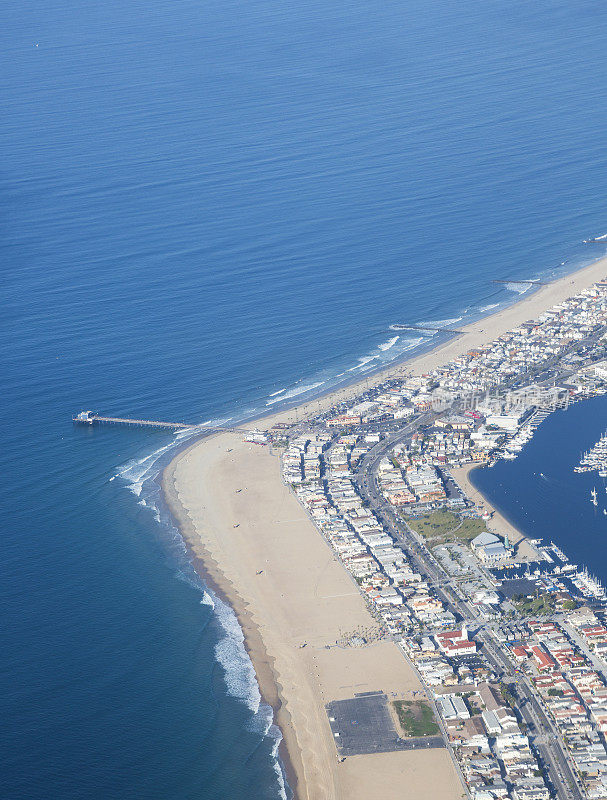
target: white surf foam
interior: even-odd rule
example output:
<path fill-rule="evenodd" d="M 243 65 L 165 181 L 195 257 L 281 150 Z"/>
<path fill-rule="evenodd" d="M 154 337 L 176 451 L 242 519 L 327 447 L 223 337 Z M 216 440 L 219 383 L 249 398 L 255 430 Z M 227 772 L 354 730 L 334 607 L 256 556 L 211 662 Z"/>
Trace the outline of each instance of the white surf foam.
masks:
<path fill-rule="evenodd" d="M 370 355 L 370 356 L 360 359 L 358 363 L 354 366 L 348 369 L 347 372 L 350 372 L 361 369 L 367 364 L 372 361 L 378 357 L 375 355 Z"/>
<path fill-rule="evenodd" d="M 283 736 L 273 721 L 273 709 L 262 701 L 253 666 L 244 645 L 244 636 L 234 612 L 227 604 L 208 590 L 203 590 L 201 605 L 209 606 L 213 612 L 213 617 L 220 624 L 223 635 L 215 646 L 215 658 L 222 667 L 224 679 L 228 693 L 244 703 L 254 715 L 250 725 L 272 740 L 272 757 L 280 798 L 287 800 L 287 793 L 283 774 L 278 756 L 278 749 Z M 154 491 L 149 491 L 146 482 L 158 475 L 160 458 L 168 451 L 179 446 L 177 441 L 200 432 L 196 431 L 180 431 L 169 443 L 142 457 L 125 463 L 110 480 L 119 478 L 125 482 L 126 486 L 138 498 L 138 505 L 149 507 L 160 526 L 164 524 L 154 499 Z M 196 588 L 200 587 L 199 578 L 193 572 L 190 576 L 187 570 L 179 570 L 176 578 L 186 581 Z M 201 427 L 211 427 L 223 425 L 233 418 L 207 420 Z M 182 538 L 174 527 L 169 526 L 179 543 L 185 557 L 187 552 Z M 300 394 L 320 386 L 320 383 L 299 387 L 293 394 Z"/>
<path fill-rule="evenodd" d="M 518 283 L 514 281 L 505 284 L 505 288 L 520 295 L 524 294 L 526 292 L 531 288 L 532 284 L 528 283 Z"/>
<path fill-rule="evenodd" d="M 251 711 L 256 714 L 260 708 L 261 698 L 254 669 L 244 645 L 244 635 L 233 610 L 217 596 L 211 595 L 217 620 L 223 629 L 224 635 L 216 645 L 215 650 L 216 659 L 221 665 L 224 671 L 224 679 L 229 693 L 246 704 Z"/>
<path fill-rule="evenodd" d="M 437 320 L 425 321 L 418 324 L 422 327 L 425 326 L 429 327 L 438 328 L 442 328 L 456 323 L 462 320 L 463 318 L 461 315 L 456 318 Z"/>
<path fill-rule="evenodd" d="M 407 344 L 402 348 L 404 352 L 405 351 L 412 349 L 416 347 L 424 341 L 424 337 L 419 337 L 415 338 L 411 338 L 403 341 Z"/>
<path fill-rule="evenodd" d="M 280 729 L 274 724 L 273 709 L 262 700 L 253 665 L 244 645 L 244 635 L 233 609 L 212 592 L 205 590 L 200 603 L 213 608 L 215 618 L 219 623 L 224 634 L 215 647 L 215 658 L 223 668 L 225 684 L 229 694 L 241 701 L 253 712 L 253 719 L 246 725 L 264 737 L 268 736 L 273 740 L 272 749 L 272 760 L 279 790 L 279 797 L 283 800 L 287 800 L 287 792 L 282 769 L 280 763 L 278 753 L 282 737 Z"/>
<path fill-rule="evenodd" d="M 175 446 L 174 440 L 166 445 L 139 459 L 132 459 L 122 466 L 118 472 L 113 478 L 120 478 L 126 482 L 130 491 L 134 494 L 139 497 L 141 494 L 144 482 L 157 474 L 157 462 L 160 457 Z"/>
<path fill-rule="evenodd" d="M 326 381 L 320 381 L 314 383 L 294 388 L 279 396 L 267 401 L 265 405 L 271 405 L 277 402 L 292 398 L 313 390 L 323 385 Z"/>
<path fill-rule="evenodd" d="M 215 608 L 215 603 L 213 599 L 209 593 L 205 590 L 204 589 L 202 600 L 201 598 L 200 604 L 204 605 L 209 606 L 213 609 Z"/>
<path fill-rule="evenodd" d="M 283 772 L 279 762 L 278 751 L 283 738 L 282 734 L 278 726 L 272 724 L 268 730 L 268 734 L 274 738 L 274 743 L 272 751 L 272 758 L 279 788 L 279 795 L 282 800 L 287 800 L 287 795 Z"/>
<path fill-rule="evenodd" d="M 272 393 L 270 393 L 269 397 L 274 397 L 282 394 L 287 391 L 286 388 L 284 388 Z"/>
<path fill-rule="evenodd" d="M 280 728 L 274 724 L 274 718 L 273 709 L 269 705 L 262 701 L 260 705 L 259 709 L 247 727 L 263 737 L 269 737 L 272 741 L 272 747 L 271 756 L 279 791 L 279 797 L 283 800 L 287 800 L 287 795 L 284 777 L 279 758 L 279 748 L 283 738 Z"/>
<path fill-rule="evenodd" d="M 392 348 L 400 338 L 400 336 L 396 336 L 384 343 L 379 345 L 379 349 L 384 352 Z"/>
<path fill-rule="evenodd" d="M 191 429 L 178 430 L 167 444 L 138 459 L 132 459 L 121 466 L 116 474 L 108 479 L 112 481 L 118 478 L 124 481 L 130 491 L 140 498 L 144 483 L 156 477 L 158 473 L 158 462 L 161 457 L 181 442 L 200 433 L 200 429 L 225 426 L 234 417 L 223 417 L 208 420 Z M 148 505 L 144 499 L 139 505 Z M 150 507 L 154 508 L 152 503 Z"/>
<path fill-rule="evenodd" d="M 224 417 L 220 418 L 216 418 L 200 423 L 197 427 L 203 428 L 208 427 L 220 427 L 225 425 L 233 419 L 233 417 Z"/>
<path fill-rule="evenodd" d="M 492 303 L 494 304 L 489 304 L 485 306 L 481 306 L 478 310 L 482 313 L 484 313 L 497 307 L 498 307 L 499 303 Z"/>

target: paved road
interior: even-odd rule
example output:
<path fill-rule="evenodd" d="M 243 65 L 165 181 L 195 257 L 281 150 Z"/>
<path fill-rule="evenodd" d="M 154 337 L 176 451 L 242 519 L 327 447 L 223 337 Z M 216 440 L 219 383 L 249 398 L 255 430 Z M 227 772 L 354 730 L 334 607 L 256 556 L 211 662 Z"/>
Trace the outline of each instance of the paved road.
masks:
<path fill-rule="evenodd" d="M 362 497 L 366 500 L 406 555 L 412 565 L 434 588 L 437 595 L 455 615 L 479 628 L 478 638 L 482 642 L 484 654 L 498 675 L 506 682 L 511 683 L 520 701 L 518 709 L 528 728 L 529 734 L 543 762 L 559 800 L 582 800 L 582 795 L 569 759 L 557 730 L 545 711 L 527 677 L 520 673 L 515 674 L 507 655 L 498 643 L 492 640 L 489 631 L 483 631 L 483 624 L 475 610 L 459 593 L 453 581 L 423 543 L 419 541 L 408 526 L 398 519 L 393 507 L 385 501 L 379 490 L 376 477 L 379 462 L 399 444 L 409 439 L 414 432 L 435 419 L 437 414 L 427 412 L 409 422 L 402 428 L 394 430 L 394 423 L 374 425 L 374 429 L 385 433 L 386 437 L 364 456 L 355 475 L 355 482 Z M 505 390 L 516 384 L 523 388 L 534 382 L 546 385 L 564 380 L 574 372 L 571 368 L 558 368 L 563 357 L 595 344 L 607 328 L 605 326 L 586 339 L 569 345 L 562 354 L 505 381 L 498 389 Z M 464 402 L 456 401 L 450 409 L 455 413 L 463 409 Z"/>
<path fill-rule="evenodd" d="M 369 502 L 387 529 L 404 551 L 415 569 L 427 579 L 446 606 L 460 618 L 471 621 L 474 627 L 482 629 L 483 623 L 472 606 L 457 594 L 450 578 L 424 545 L 417 541 L 409 528 L 397 519 L 393 507 L 386 503 L 378 488 L 375 477 L 379 462 L 398 444 L 410 436 L 413 429 L 423 423 L 419 419 L 383 441 L 367 454 L 360 465 L 357 476 L 357 484 L 363 498 Z M 559 800 L 583 800 L 583 796 L 557 731 L 541 705 L 526 676 L 512 678 L 522 702 L 518 709 L 527 725 L 530 737 L 540 756 Z M 489 635 L 481 632 L 478 638 L 482 641 L 484 653 L 498 674 L 507 677 L 513 674 L 512 665 L 497 643 L 490 640 Z"/>

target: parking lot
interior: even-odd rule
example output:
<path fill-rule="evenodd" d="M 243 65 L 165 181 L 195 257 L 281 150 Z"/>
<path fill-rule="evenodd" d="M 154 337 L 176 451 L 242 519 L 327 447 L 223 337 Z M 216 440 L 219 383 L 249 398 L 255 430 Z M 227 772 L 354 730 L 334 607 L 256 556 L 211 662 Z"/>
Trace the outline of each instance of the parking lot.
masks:
<path fill-rule="evenodd" d="M 373 692 L 357 695 L 351 699 L 330 702 L 326 707 L 339 755 L 344 756 L 425 748 L 435 748 L 445 746 L 442 737 L 400 738 L 395 728 L 388 706 L 387 696 L 381 692 Z"/>

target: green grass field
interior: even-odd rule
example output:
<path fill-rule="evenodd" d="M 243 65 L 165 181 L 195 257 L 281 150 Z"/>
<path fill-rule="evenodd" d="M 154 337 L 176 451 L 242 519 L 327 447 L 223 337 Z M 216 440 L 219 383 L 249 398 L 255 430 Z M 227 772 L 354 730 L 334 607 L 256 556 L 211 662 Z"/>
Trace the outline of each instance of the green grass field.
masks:
<path fill-rule="evenodd" d="M 444 510 L 438 510 L 417 519 L 411 519 L 407 521 L 411 528 L 428 540 L 432 546 L 449 542 L 461 542 L 468 543 L 486 529 L 484 521 L 476 519 L 462 518 L 450 511 Z"/>
<path fill-rule="evenodd" d="M 402 730 L 407 737 L 413 737 L 434 736 L 440 733 L 439 727 L 435 721 L 433 712 L 429 704 L 424 701 L 406 701 L 402 700 L 393 702 Z"/>

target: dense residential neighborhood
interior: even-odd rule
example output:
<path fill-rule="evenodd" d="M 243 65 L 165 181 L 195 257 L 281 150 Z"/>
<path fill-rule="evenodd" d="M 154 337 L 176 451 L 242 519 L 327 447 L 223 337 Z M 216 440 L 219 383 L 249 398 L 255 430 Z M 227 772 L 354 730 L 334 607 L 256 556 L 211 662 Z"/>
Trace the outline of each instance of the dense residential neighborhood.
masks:
<path fill-rule="evenodd" d="M 360 589 L 384 636 L 393 638 L 422 681 L 465 786 L 474 799 L 548 800 L 552 795 L 564 798 L 607 798 L 607 652 L 606 597 L 600 584 L 585 570 L 569 563 L 566 555 L 554 545 L 537 540 L 512 541 L 492 523 L 491 513 L 473 502 L 457 482 L 454 470 L 516 457 L 542 420 L 554 409 L 607 390 L 607 283 L 601 282 L 520 327 L 426 375 L 392 379 L 354 400 L 306 422 L 269 431 L 270 440 L 282 446 L 283 478 Z M 345 646 L 365 646 L 358 635 L 339 643 Z M 520 579 L 520 566 L 527 567 L 527 579 Z"/>

